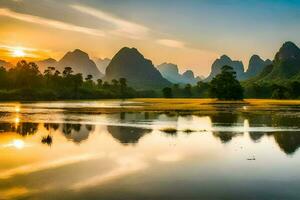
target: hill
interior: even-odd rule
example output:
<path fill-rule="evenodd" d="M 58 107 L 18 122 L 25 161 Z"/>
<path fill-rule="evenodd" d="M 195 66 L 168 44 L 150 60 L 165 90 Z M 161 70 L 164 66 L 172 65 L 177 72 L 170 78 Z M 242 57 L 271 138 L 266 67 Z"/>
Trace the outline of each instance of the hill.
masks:
<path fill-rule="evenodd" d="M 68 52 L 57 62 L 56 67 L 60 72 L 63 72 L 64 68 L 67 67 L 71 67 L 75 73 L 82 73 L 84 78 L 85 77 L 90 74 L 93 75 L 94 80 L 95 79 L 101 78 L 104 76 L 103 75 L 99 70 L 93 60 L 90 59 L 89 55 L 81 50 L 77 49 L 71 52 Z"/>
<path fill-rule="evenodd" d="M 107 68 L 104 80 L 108 80 L 109 81 L 113 79 L 126 78 L 130 86 L 131 86 L 137 89 L 160 89 L 171 84 L 169 81 L 162 77 L 160 73 L 154 66 L 151 61 L 145 58 L 136 48 L 132 48 L 124 47 L 113 57 L 110 63 Z"/>
<path fill-rule="evenodd" d="M 186 71 L 182 74 L 179 73 L 178 66 L 174 64 L 170 63 L 163 63 L 157 66 L 157 67 L 160 72 L 164 78 L 165 78 L 171 82 L 177 84 L 190 84 L 194 85 L 199 81 L 202 79 L 199 77 L 195 77 L 194 74 L 192 70 L 188 70 Z"/>

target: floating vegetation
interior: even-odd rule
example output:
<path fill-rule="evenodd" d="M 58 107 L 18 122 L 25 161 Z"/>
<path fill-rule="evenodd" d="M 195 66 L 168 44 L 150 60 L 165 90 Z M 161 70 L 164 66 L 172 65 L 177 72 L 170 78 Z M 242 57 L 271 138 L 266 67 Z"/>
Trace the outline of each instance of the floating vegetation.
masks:
<path fill-rule="evenodd" d="M 51 145 L 53 141 L 52 136 L 48 135 L 47 136 L 42 138 L 41 142 L 44 144 L 46 144 L 50 146 Z"/>
<path fill-rule="evenodd" d="M 185 133 L 191 133 L 196 131 L 191 129 L 190 129 L 186 129 L 182 131 Z"/>
<path fill-rule="evenodd" d="M 170 134 L 176 134 L 177 133 L 177 129 L 173 128 L 162 128 L 164 129 L 160 129 L 160 131 Z"/>

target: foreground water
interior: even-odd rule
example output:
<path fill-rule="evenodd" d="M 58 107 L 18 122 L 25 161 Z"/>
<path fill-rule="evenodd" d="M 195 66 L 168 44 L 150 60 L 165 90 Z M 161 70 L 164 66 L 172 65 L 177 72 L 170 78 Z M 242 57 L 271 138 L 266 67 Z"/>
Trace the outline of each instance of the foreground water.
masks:
<path fill-rule="evenodd" d="M 41 199 L 45 200 L 60 199 L 74 200 L 107 199 L 247 199 L 300 199 L 300 155 L 298 151 L 300 144 L 300 107 L 295 105 L 256 109 L 242 105 L 217 105 L 208 110 L 196 113 L 184 112 L 118 112 L 108 113 L 94 112 L 101 108 L 134 108 L 142 105 L 126 101 L 96 101 L 92 102 L 82 102 L 28 103 L 24 104 L 12 103 L 0 103 L 0 199 Z"/>

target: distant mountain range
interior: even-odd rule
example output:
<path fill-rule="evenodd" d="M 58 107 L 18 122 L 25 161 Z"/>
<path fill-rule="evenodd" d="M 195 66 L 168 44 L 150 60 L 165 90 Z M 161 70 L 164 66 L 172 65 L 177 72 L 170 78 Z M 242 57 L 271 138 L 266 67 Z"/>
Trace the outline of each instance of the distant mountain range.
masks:
<path fill-rule="evenodd" d="M 242 62 L 240 61 L 235 61 L 226 55 L 222 55 L 219 59 L 216 59 L 212 65 L 211 70 L 211 74 L 210 72 L 209 76 L 204 80 L 208 82 L 212 80 L 215 76 L 221 72 L 221 68 L 226 65 L 233 67 L 234 71 L 236 72 L 236 76 L 238 80 L 246 80 L 250 78 L 254 77 L 261 73 L 265 67 L 273 63 L 272 62 L 272 61 L 268 59 L 266 60 L 261 59 L 258 55 L 254 55 L 250 58 L 248 66 L 247 71 L 244 71 L 244 66 Z"/>
<path fill-rule="evenodd" d="M 172 85 L 169 81 L 162 77 L 160 73 L 154 66 L 151 61 L 145 58 L 136 48 L 132 48 L 124 47 L 113 57 L 111 61 L 107 67 L 104 79 L 109 81 L 113 79 L 126 78 L 130 86 L 131 86 L 137 89 L 160 89 L 163 87 Z"/>
<path fill-rule="evenodd" d="M 38 66 L 41 73 L 42 73 L 49 67 L 55 67 L 57 63 L 58 62 L 54 59 L 52 58 L 48 58 L 43 60 L 37 61 L 36 62 L 36 63 Z"/>
<path fill-rule="evenodd" d="M 155 68 L 151 61 L 145 58 L 137 49 L 125 47 L 120 50 L 111 60 L 107 58 L 103 59 L 91 59 L 88 54 L 78 49 L 68 52 L 58 61 L 54 59 L 50 58 L 44 60 L 36 61 L 39 68 L 42 73 L 50 66 L 54 67 L 61 72 L 67 67 L 72 67 L 74 73 L 82 73 L 84 77 L 90 74 L 96 79 L 101 78 L 104 80 L 109 81 L 113 79 L 126 78 L 130 86 L 139 89 L 160 89 L 175 83 L 182 84 L 196 84 L 199 80 L 210 81 L 219 73 L 224 65 L 229 65 L 236 71 L 238 80 L 251 82 L 262 81 L 271 81 L 300 80 L 300 48 L 291 42 L 285 42 L 276 54 L 273 60 L 264 60 L 257 55 L 254 55 L 250 58 L 247 70 L 245 72 L 243 63 L 241 61 L 233 60 L 228 56 L 224 55 L 214 61 L 211 67 L 211 72 L 207 78 L 201 77 L 195 77 L 193 71 L 188 70 L 180 75 L 177 64 L 167 63 L 162 63 Z M 12 64 L 0 59 L 0 66 L 10 68 L 14 66 Z"/>
<path fill-rule="evenodd" d="M 107 58 L 101 59 L 102 58 L 98 58 L 94 59 L 95 64 L 96 64 L 99 71 L 103 74 L 105 74 L 106 69 L 109 64 L 111 60 L 112 59 Z"/>
<path fill-rule="evenodd" d="M 91 76 L 92 74 L 94 79 L 102 78 L 104 75 L 100 72 L 95 63 L 93 60 L 91 60 L 88 54 L 79 49 L 75 49 L 74 51 L 67 52 L 58 62 L 54 59 L 50 58 L 36 62 L 39 67 L 40 71 L 43 73 L 45 69 L 46 69 L 50 66 L 55 68 L 62 73 L 63 72 L 65 67 L 70 67 L 73 69 L 74 73 L 82 73 L 83 77 L 85 77 L 90 74 Z"/>
<path fill-rule="evenodd" d="M 244 74 L 242 78 L 244 80 L 254 77 L 261 73 L 265 67 L 272 64 L 272 61 L 268 59 L 266 60 L 261 59 L 258 55 L 254 55 L 250 58 L 247 70 Z"/>
<path fill-rule="evenodd" d="M 163 63 L 159 65 L 158 64 L 157 68 L 164 78 L 175 84 L 190 84 L 194 85 L 199 81 L 203 79 L 204 78 L 199 77 L 195 77 L 193 71 L 189 70 L 186 71 L 182 74 L 179 73 L 179 70 L 177 65 L 172 63 Z"/>
<path fill-rule="evenodd" d="M 0 60 L 0 66 L 4 67 L 8 69 L 14 66 L 10 63 L 3 60 Z"/>
<path fill-rule="evenodd" d="M 226 55 L 222 55 L 220 58 L 216 59 L 212 65 L 210 74 L 209 75 L 205 80 L 206 81 L 211 81 L 217 74 L 221 73 L 221 68 L 226 65 L 233 67 L 234 71 L 236 72 L 238 80 L 239 79 L 241 79 L 244 73 L 244 67 L 242 62 L 240 61 L 235 61 L 231 59 L 231 58 Z"/>
<path fill-rule="evenodd" d="M 72 67 L 73 71 L 76 73 L 82 73 L 84 77 L 85 77 L 90 74 L 95 78 L 101 78 L 104 76 L 99 70 L 96 65 L 94 61 L 90 59 L 88 54 L 82 51 L 82 50 L 77 49 L 71 52 L 68 52 L 64 55 L 62 59 L 60 59 L 56 65 L 57 69 L 62 72 L 63 71 L 65 67 Z"/>

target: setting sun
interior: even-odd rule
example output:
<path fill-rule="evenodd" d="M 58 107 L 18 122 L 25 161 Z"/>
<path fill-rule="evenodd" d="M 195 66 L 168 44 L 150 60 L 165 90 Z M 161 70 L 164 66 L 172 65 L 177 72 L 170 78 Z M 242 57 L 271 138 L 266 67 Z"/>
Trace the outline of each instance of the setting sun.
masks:
<path fill-rule="evenodd" d="M 26 55 L 23 49 L 17 48 L 15 49 L 14 49 L 12 53 L 13 57 L 24 57 Z"/>

